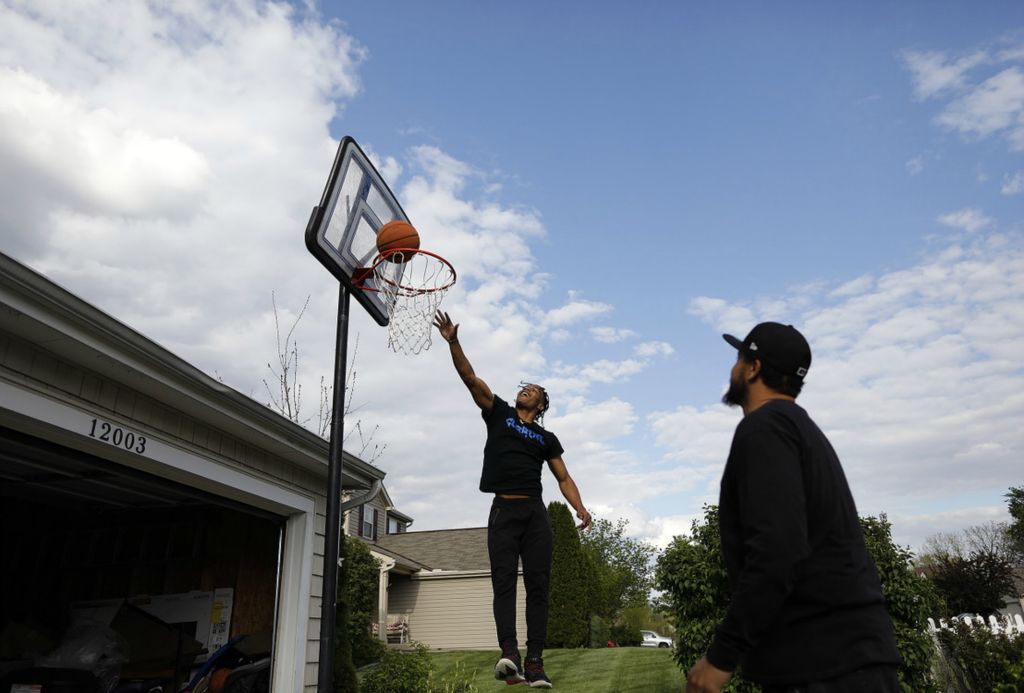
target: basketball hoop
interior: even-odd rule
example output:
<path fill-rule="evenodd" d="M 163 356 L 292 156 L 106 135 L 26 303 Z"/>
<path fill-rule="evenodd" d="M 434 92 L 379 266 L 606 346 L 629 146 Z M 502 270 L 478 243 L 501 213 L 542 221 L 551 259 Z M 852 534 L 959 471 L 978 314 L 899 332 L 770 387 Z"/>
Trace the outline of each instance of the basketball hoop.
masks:
<path fill-rule="evenodd" d="M 430 348 L 433 318 L 448 289 L 455 283 L 456 273 L 451 264 L 440 255 L 421 249 L 396 248 L 376 257 L 372 266 L 353 274 L 358 286 L 365 291 L 375 291 L 381 294 L 388 311 L 389 346 L 393 351 L 408 354 L 417 354 Z"/>

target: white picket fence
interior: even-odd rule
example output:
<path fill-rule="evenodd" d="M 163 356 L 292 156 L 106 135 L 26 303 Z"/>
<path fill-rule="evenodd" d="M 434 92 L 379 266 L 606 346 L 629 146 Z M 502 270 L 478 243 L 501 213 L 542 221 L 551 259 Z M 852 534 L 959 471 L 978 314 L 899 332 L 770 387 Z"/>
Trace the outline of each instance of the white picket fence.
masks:
<path fill-rule="evenodd" d="M 928 618 L 928 626 L 929 632 L 934 633 L 941 629 L 949 629 L 954 623 L 961 622 L 971 628 L 987 628 L 994 634 L 1003 634 L 1013 637 L 1017 635 L 1024 635 L 1024 620 L 1018 613 L 1011 616 L 1005 615 L 998 617 L 990 615 L 987 621 L 980 616 L 969 617 L 962 619 L 953 616 L 948 623 L 946 619 L 939 619 L 938 626 L 932 618 Z"/>

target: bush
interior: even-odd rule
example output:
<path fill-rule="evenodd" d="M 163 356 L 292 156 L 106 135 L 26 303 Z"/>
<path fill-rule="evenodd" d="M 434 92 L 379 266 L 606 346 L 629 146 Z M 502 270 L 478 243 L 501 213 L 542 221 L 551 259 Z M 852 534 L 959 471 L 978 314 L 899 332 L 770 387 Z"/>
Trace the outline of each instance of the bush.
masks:
<path fill-rule="evenodd" d="M 704 522 L 694 520 L 689 537 L 677 536 L 657 560 L 655 586 L 663 592 L 667 608 L 676 624 L 674 659 L 685 673 L 703 655 L 713 639 L 715 626 L 723 619 L 730 600 L 730 590 L 721 552 L 717 505 L 704 505 Z M 742 678 L 742 671 L 737 671 L 723 691 L 746 693 L 755 693 L 761 690 L 757 685 Z"/>
<path fill-rule="evenodd" d="M 962 623 L 955 623 L 951 628 L 938 630 L 937 636 L 946 666 L 941 669 L 946 680 L 941 682 L 945 690 L 962 691 L 996 691 L 1002 693 L 1024 691 L 1024 637 L 1009 637 L 994 634 L 986 627 L 969 627 Z"/>
<path fill-rule="evenodd" d="M 621 623 L 613 626 L 610 633 L 611 639 L 616 642 L 619 646 L 639 646 L 642 640 L 642 636 L 638 627 L 634 625 L 626 623 Z"/>
<path fill-rule="evenodd" d="M 612 629 L 614 639 L 618 644 L 628 646 L 639 646 L 642 641 L 641 629 L 645 626 L 649 616 L 649 606 L 624 608 L 617 622 Z"/>
<path fill-rule="evenodd" d="M 704 522 L 694 521 L 689 537 L 676 537 L 658 560 L 655 586 L 662 591 L 677 628 L 674 658 L 685 671 L 702 656 L 712 641 L 715 627 L 724 617 L 732 597 L 721 553 L 717 506 L 707 505 L 704 509 Z M 928 581 L 916 575 L 911 568 L 909 550 L 894 545 L 891 538 L 891 526 L 883 514 L 878 518 L 861 518 L 867 550 L 878 568 L 887 609 L 893 622 L 898 648 L 904 662 L 898 673 L 905 689 L 925 693 L 936 690 L 930 676 L 935 651 L 927 632 L 927 616 L 941 603 Z M 758 687 L 743 679 L 740 669 L 727 690 L 757 691 Z"/>
<path fill-rule="evenodd" d="M 411 651 L 389 650 L 385 652 L 376 666 L 368 672 L 362 682 L 361 689 L 362 693 L 423 693 L 428 689 L 431 671 L 427 648 L 417 642 Z"/>
<path fill-rule="evenodd" d="M 599 616 L 595 615 L 590 618 L 590 637 L 589 648 L 601 648 L 606 647 L 609 639 L 613 639 L 611 635 L 611 630 L 607 621 Z"/>
<path fill-rule="evenodd" d="M 929 581 L 919 576 L 912 568 L 913 555 L 907 548 L 894 545 L 891 535 L 891 525 L 883 513 L 878 518 L 866 517 L 860 519 L 867 549 L 877 568 L 880 577 L 886 608 L 893 622 L 897 645 L 903 663 L 899 670 L 900 681 L 912 691 L 924 693 L 936 690 L 931 674 L 936 650 L 927 631 L 928 614 L 941 612 L 941 600 Z"/>
<path fill-rule="evenodd" d="M 380 660 L 386 648 L 383 643 L 373 636 L 371 628 L 378 597 L 380 561 L 373 557 L 366 543 L 355 537 L 345 537 L 343 572 L 345 576 L 344 586 L 339 580 L 339 605 L 344 601 L 348 609 L 348 638 L 351 649 L 351 658 L 356 668 Z"/>
<path fill-rule="evenodd" d="M 589 596 L 593 594 L 593 587 L 590 582 L 590 574 L 586 569 L 588 564 L 581 546 L 578 532 L 568 507 L 561 502 L 550 502 L 548 509 L 552 531 L 553 555 L 550 583 L 548 634 L 548 646 L 553 647 L 577 648 L 586 646 L 589 642 L 588 632 L 589 620 Z"/>

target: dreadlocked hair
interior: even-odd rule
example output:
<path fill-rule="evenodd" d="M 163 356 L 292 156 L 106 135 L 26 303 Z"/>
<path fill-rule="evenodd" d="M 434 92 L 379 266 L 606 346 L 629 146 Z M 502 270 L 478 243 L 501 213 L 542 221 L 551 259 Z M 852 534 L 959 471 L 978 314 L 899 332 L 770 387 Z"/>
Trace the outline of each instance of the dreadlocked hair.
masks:
<path fill-rule="evenodd" d="M 545 388 L 538 385 L 542 393 L 544 406 L 543 410 L 537 415 L 536 420 L 539 426 L 543 424 L 543 419 L 544 415 L 547 411 L 550 405 L 550 401 L 549 396 Z"/>

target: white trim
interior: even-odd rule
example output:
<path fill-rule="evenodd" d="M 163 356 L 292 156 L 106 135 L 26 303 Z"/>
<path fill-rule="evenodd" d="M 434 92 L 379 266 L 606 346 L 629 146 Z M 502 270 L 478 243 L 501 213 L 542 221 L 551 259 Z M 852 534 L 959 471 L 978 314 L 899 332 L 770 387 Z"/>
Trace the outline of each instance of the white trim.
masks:
<path fill-rule="evenodd" d="M 457 570 L 447 571 L 443 570 L 427 571 L 421 570 L 411 575 L 411 580 L 426 580 L 449 579 L 463 578 L 488 577 L 492 574 L 489 570 Z M 516 575 L 521 575 L 522 571 L 518 570 Z"/>
<path fill-rule="evenodd" d="M 281 574 L 272 690 L 302 690 L 306 663 L 306 640 L 309 611 L 314 533 L 315 502 L 313 498 L 223 464 L 218 459 L 187 449 L 185 442 L 168 439 L 166 434 L 132 422 L 128 423 L 108 411 L 89 411 L 80 404 L 62 401 L 0 379 L 0 423 L 92 454 L 245 504 L 287 516 L 280 570 Z M 146 436 L 147 442 L 142 454 L 105 443 L 89 436 L 94 417 Z"/>

